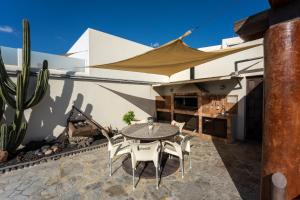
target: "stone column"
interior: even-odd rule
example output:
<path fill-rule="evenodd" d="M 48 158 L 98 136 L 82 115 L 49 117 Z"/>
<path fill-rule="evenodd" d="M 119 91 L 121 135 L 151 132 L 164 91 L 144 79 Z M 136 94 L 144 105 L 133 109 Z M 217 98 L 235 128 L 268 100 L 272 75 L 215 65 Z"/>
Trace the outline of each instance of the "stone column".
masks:
<path fill-rule="evenodd" d="M 265 70 L 264 112 L 264 128 L 262 158 L 262 176 L 261 199 L 270 199 L 270 176 L 276 172 L 281 172 L 286 176 L 287 182 L 286 199 L 292 199 L 300 195 L 300 21 L 299 17 L 286 20 L 275 15 L 280 11 L 281 15 L 285 12 L 278 9 L 285 3 L 289 3 L 292 1 L 270 0 L 270 5 L 274 4 L 272 10 L 276 9 L 270 16 L 274 23 L 270 26 L 265 35 L 264 40 Z"/>

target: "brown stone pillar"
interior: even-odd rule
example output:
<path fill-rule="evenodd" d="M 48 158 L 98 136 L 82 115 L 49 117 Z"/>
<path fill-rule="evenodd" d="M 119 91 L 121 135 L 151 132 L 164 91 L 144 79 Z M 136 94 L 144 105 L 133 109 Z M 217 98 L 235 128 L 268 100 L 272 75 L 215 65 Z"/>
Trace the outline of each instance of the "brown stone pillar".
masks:
<path fill-rule="evenodd" d="M 264 130 L 262 156 L 262 191 L 261 200 L 269 199 L 270 189 L 270 176 L 276 172 L 281 172 L 287 177 L 287 184 L 286 199 L 292 199 L 300 195 L 300 18 L 294 18 L 294 19 L 271 25 L 265 35 L 264 42 L 265 68 L 264 115 Z"/>

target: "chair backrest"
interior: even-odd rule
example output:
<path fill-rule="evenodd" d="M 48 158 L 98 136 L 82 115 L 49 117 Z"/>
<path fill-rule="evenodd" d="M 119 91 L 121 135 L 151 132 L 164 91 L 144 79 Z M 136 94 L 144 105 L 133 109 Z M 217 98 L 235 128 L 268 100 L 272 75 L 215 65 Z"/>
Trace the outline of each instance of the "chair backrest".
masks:
<path fill-rule="evenodd" d="M 147 143 L 135 143 L 131 144 L 132 152 L 132 159 L 134 159 L 136 161 L 157 161 L 160 150 L 160 142 L 156 141 L 155 142 Z"/>
<path fill-rule="evenodd" d="M 182 133 L 183 128 L 185 124 L 185 122 L 178 122 L 174 120 L 171 122 L 171 125 L 177 126 L 179 129 L 180 133 Z"/>

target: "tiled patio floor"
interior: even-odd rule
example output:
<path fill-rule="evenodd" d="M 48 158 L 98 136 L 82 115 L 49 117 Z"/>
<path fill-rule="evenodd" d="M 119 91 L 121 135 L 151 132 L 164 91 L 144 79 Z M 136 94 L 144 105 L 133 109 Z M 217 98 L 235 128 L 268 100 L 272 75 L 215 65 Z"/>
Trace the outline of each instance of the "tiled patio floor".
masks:
<path fill-rule="evenodd" d="M 151 180 L 142 179 L 138 182 L 136 190 L 132 191 L 132 177 L 124 172 L 124 170 L 120 167 L 122 158 L 118 159 L 113 165 L 113 169 L 116 170 L 112 177 L 108 177 L 107 158 L 106 148 L 101 149 L 79 154 L 72 157 L 63 158 L 57 161 L 53 161 L 29 168 L 8 173 L 0 176 L 0 199 L 117 199 L 190 199 L 228 199 L 232 200 L 237 199 L 258 199 L 259 193 L 260 151 L 260 146 L 256 144 L 239 143 L 227 145 L 216 142 L 199 141 L 198 139 L 194 139 L 193 153 L 192 157 L 193 163 L 192 171 L 186 170 L 184 179 L 182 179 L 178 171 L 174 174 L 168 177 L 162 179 L 159 190 L 155 190 L 155 180 Z"/>

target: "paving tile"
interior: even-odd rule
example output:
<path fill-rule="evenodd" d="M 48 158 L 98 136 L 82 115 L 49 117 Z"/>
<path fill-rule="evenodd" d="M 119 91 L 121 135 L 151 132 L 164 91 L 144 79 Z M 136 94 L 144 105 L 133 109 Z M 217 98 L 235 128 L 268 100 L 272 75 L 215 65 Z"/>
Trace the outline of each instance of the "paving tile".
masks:
<path fill-rule="evenodd" d="M 260 145 L 256 144 L 238 143 L 228 145 L 212 141 L 201 141 L 194 138 L 192 152 L 192 168 L 190 171 L 187 159 L 185 163 L 185 174 L 183 180 L 179 171 L 161 180 L 159 190 L 156 189 L 156 183 L 155 179 L 136 179 L 138 182 L 135 190 L 132 189 L 132 177 L 121 168 L 123 157 L 116 159 L 113 164 L 113 169 L 114 173 L 112 177 L 108 177 L 107 156 L 107 149 L 103 148 L 96 150 L 62 158 L 56 161 L 52 161 L 28 168 L 11 172 L 6 174 L 0 175 L 0 199 L 58 199 L 62 200 L 66 199 L 108 199 L 112 200 L 147 199 L 163 199 L 168 200 L 191 199 L 220 199 L 224 200 L 228 199 L 232 200 L 239 199 L 259 199 L 260 165 L 260 159 L 261 152 Z"/>

